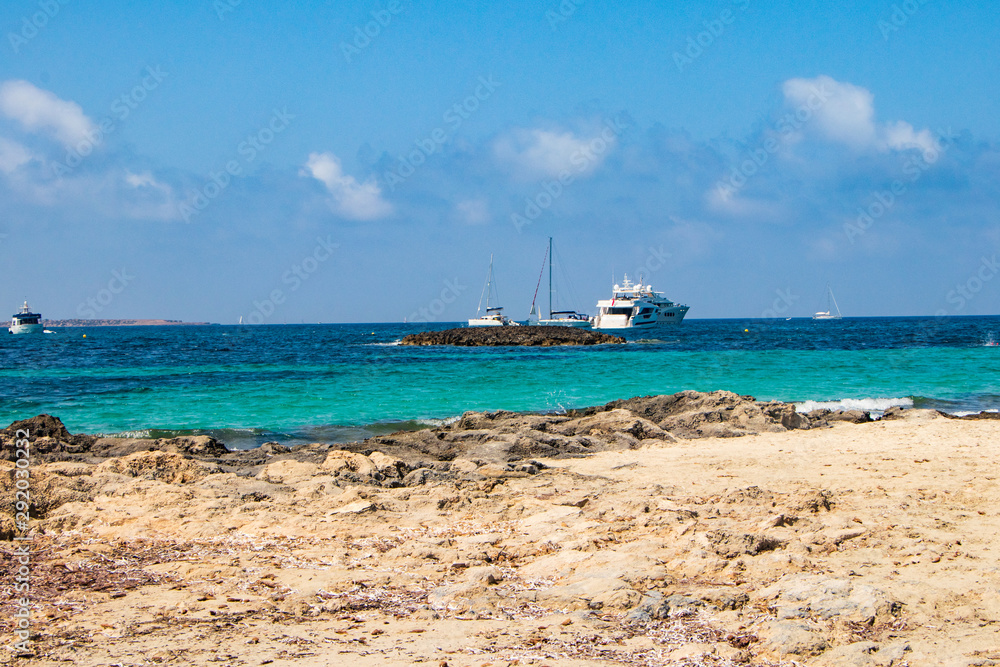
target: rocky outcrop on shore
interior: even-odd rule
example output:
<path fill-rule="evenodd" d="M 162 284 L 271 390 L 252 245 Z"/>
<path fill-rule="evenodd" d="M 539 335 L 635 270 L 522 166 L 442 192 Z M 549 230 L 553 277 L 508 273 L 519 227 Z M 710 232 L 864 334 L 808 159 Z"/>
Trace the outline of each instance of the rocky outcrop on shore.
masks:
<path fill-rule="evenodd" d="M 546 346 L 620 344 L 626 342 L 624 338 L 586 329 L 552 326 L 497 326 L 495 327 L 470 327 L 418 333 L 405 336 L 400 342 L 404 345 L 500 346 Z"/>
<path fill-rule="evenodd" d="M 209 461 L 235 470 L 252 469 L 275 456 L 320 464 L 328 450 L 337 449 L 366 455 L 376 452 L 392 455 L 411 466 L 430 465 L 462 459 L 505 464 L 533 458 L 585 456 L 596 452 L 637 448 L 647 441 L 666 441 L 710 437 L 734 437 L 758 433 L 825 427 L 836 421 L 870 421 L 868 413 L 846 413 L 824 410 L 800 415 L 791 403 L 764 402 L 725 391 L 706 392 L 686 391 L 671 395 L 637 397 L 564 413 L 468 412 L 447 425 L 415 431 L 402 431 L 351 443 L 318 443 L 288 448 L 273 442 L 255 450 L 231 450 L 210 436 L 188 436 L 165 439 L 115 438 L 70 434 L 60 420 L 45 414 L 15 423 L 0 432 L 0 458 L 14 461 L 14 433 L 21 428 L 31 432 L 35 460 L 91 462 L 143 452 L 158 451 Z"/>
<path fill-rule="evenodd" d="M 558 415 L 471 411 L 447 426 L 346 444 L 266 445 L 253 451 L 232 451 L 208 436 L 147 440 L 71 435 L 56 418 L 44 415 L 19 423 L 32 432 L 31 513 L 36 534 L 32 575 L 36 664 L 97 663 L 263 664 L 291 659 L 348 664 L 501 664 L 768 665 L 930 665 L 966 655 L 965 666 L 991 653 L 1000 605 L 988 592 L 1000 584 L 994 568 L 997 492 L 992 480 L 1000 459 L 1000 422 L 947 420 L 930 411 L 905 411 L 895 419 L 866 425 L 867 416 L 820 411 L 796 416 L 790 405 L 724 392 L 638 397 Z M 10 539 L 15 467 L 6 455 L 0 462 L 0 537 Z M 0 633 L 10 630 L 11 600 L 0 600 Z M 0 431 L 5 455 L 17 429 Z M 13 567 L 9 550 L 0 549 L 0 567 Z"/>

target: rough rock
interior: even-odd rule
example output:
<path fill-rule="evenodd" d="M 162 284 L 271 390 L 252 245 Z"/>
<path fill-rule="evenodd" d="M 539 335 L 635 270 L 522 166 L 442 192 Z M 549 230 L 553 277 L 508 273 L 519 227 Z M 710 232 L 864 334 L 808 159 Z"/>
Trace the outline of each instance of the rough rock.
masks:
<path fill-rule="evenodd" d="M 756 597 L 767 601 L 776 608 L 778 619 L 785 619 L 817 617 L 825 620 L 834 618 L 864 623 L 883 623 L 891 620 L 901 612 L 901 604 L 891 599 L 883 592 L 870 585 L 859 583 L 846 579 L 809 574 L 794 574 L 785 576 L 773 585 L 759 591 Z"/>
<path fill-rule="evenodd" d="M 638 603 L 628 614 L 629 619 L 644 622 L 667 619 L 673 617 L 690 615 L 705 606 L 705 602 L 698 598 L 678 594 L 674 594 L 666 597 L 659 591 L 648 591 L 642 597 Z"/>
<path fill-rule="evenodd" d="M 58 418 L 43 413 L 25 420 L 16 421 L 0 432 L 0 459 L 12 461 L 16 458 L 17 431 L 28 431 L 30 445 L 31 460 L 58 460 L 62 454 L 83 452 L 87 450 L 97 438 L 86 435 L 72 435 Z"/>
<path fill-rule="evenodd" d="M 774 652 L 778 654 L 789 654 L 805 657 L 818 655 L 829 647 L 829 643 L 819 630 L 804 622 L 783 620 L 784 621 L 770 621 L 759 631 L 766 639 L 766 645 Z"/>
<path fill-rule="evenodd" d="M 791 404 L 777 402 L 759 403 L 749 396 L 742 396 L 726 391 L 705 392 L 685 391 L 671 395 L 649 396 L 614 401 L 604 406 L 569 412 L 570 416 L 585 415 L 619 409 L 623 409 L 654 423 L 660 428 L 682 438 L 717 437 L 731 437 L 762 432 L 778 432 L 791 429 L 810 428 L 809 418 L 796 412 Z"/>
<path fill-rule="evenodd" d="M 707 539 L 716 553 L 725 558 L 734 558 L 744 554 L 753 555 L 778 548 L 783 542 L 775 537 L 759 534 L 752 534 L 736 532 L 726 529 L 719 529 L 706 534 Z"/>
<path fill-rule="evenodd" d="M 158 480 L 168 483 L 178 484 L 190 482 L 200 479 L 206 475 L 218 471 L 218 469 L 183 457 L 178 454 L 157 451 L 153 452 L 138 452 L 122 458 L 114 458 L 99 465 L 97 471 L 115 473 L 135 477 Z"/>
<path fill-rule="evenodd" d="M 844 666 L 851 667 L 896 667 L 903 664 L 905 654 L 911 650 L 909 644 L 905 642 L 897 642 L 882 644 L 870 641 L 859 641 L 835 647 L 823 653 L 817 664 L 825 666 L 836 667 Z"/>
<path fill-rule="evenodd" d="M 835 411 L 827 409 L 817 409 L 806 413 L 808 418 L 812 421 L 821 422 L 846 422 L 858 424 L 865 423 L 873 421 L 869 412 L 860 410 L 855 410 Z"/>
<path fill-rule="evenodd" d="M 577 345 L 622 344 L 626 342 L 624 338 L 590 330 L 567 327 L 527 326 L 504 326 L 500 327 L 470 327 L 420 333 L 407 335 L 401 341 L 401 345 L 443 345 L 466 346 L 542 346 Z"/>
<path fill-rule="evenodd" d="M 137 452 L 150 451 L 157 451 L 189 456 L 210 457 L 221 457 L 230 451 L 212 436 L 201 436 L 184 436 L 166 439 L 103 438 L 97 439 L 86 452 L 92 456 L 111 457 L 126 456 Z"/>
<path fill-rule="evenodd" d="M 64 475 L 52 470 L 34 469 L 31 475 L 31 487 L 29 513 L 34 518 L 43 518 L 62 505 L 71 502 L 89 502 L 94 497 L 95 482 L 87 475 Z M 15 468 L 0 469 L 0 509 L 6 517 L 13 517 L 15 512 Z"/>
<path fill-rule="evenodd" d="M 320 472 L 320 468 L 315 464 L 307 462 L 302 462 L 291 459 L 286 459 L 268 464 L 257 476 L 261 480 L 277 484 L 295 484 L 312 478 Z"/>
<path fill-rule="evenodd" d="M 360 454 L 337 450 L 330 452 L 320 467 L 325 471 L 334 474 L 346 472 L 354 473 L 360 477 L 369 477 L 378 470 L 376 466 L 371 459 L 366 456 Z"/>

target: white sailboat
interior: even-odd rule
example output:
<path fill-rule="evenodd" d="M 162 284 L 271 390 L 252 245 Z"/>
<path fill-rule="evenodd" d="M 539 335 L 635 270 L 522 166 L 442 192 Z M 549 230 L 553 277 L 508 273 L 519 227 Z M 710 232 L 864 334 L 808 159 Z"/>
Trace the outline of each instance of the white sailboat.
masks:
<path fill-rule="evenodd" d="M 487 279 L 477 309 L 477 317 L 468 320 L 468 327 L 495 326 L 510 326 L 519 324 L 504 315 L 502 306 L 490 306 L 491 297 L 496 295 L 496 289 L 494 285 L 493 274 L 493 255 L 491 254 L 489 269 Z M 486 302 L 485 314 L 482 308 L 484 295 Z"/>
<path fill-rule="evenodd" d="M 816 312 L 813 316 L 813 320 L 825 320 L 842 319 L 842 316 L 834 296 L 831 288 L 828 285 L 827 290 L 828 302 L 826 311 L 822 311 Z M 833 309 L 830 306 L 832 301 Z M 835 313 L 833 312 L 835 308 Z"/>
<path fill-rule="evenodd" d="M 553 291 L 552 269 L 554 261 L 553 254 L 552 237 L 549 237 L 549 245 L 546 255 L 549 272 L 549 314 L 547 319 L 537 319 L 537 313 L 534 298 L 529 316 L 529 324 L 535 324 L 541 326 L 558 326 L 584 328 L 592 326 L 589 316 L 573 310 L 553 310 Z M 536 286 L 535 296 L 537 297 L 538 286 Z M 543 273 L 545 268 L 545 260 L 543 260 Z M 540 275 L 539 284 L 541 279 Z"/>

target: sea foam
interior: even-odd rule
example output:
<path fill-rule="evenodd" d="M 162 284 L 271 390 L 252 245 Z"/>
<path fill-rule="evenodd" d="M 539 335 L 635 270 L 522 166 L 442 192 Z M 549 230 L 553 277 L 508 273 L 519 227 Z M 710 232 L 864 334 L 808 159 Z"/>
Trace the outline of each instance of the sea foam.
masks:
<path fill-rule="evenodd" d="M 827 401 L 806 401 L 795 404 L 797 412 L 804 413 L 817 409 L 840 410 L 858 410 L 881 414 L 891 407 L 913 408 L 914 403 L 911 398 L 905 397 L 903 398 L 865 398 L 857 399 L 849 398 Z"/>

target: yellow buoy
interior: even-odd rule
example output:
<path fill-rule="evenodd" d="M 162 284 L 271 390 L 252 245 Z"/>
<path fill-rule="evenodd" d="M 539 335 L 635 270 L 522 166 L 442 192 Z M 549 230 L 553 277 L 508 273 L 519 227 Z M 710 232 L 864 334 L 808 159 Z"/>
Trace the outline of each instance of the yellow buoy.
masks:
<path fill-rule="evenodd" d="M 83 334 L 83 337 L 85 338 L 88 336 L 85 334 Z"/>
<path fill-rule="evenodd" d="M 748 329 L 744 329 L 744 332 L 748 332 L 749 331 Z"/>

